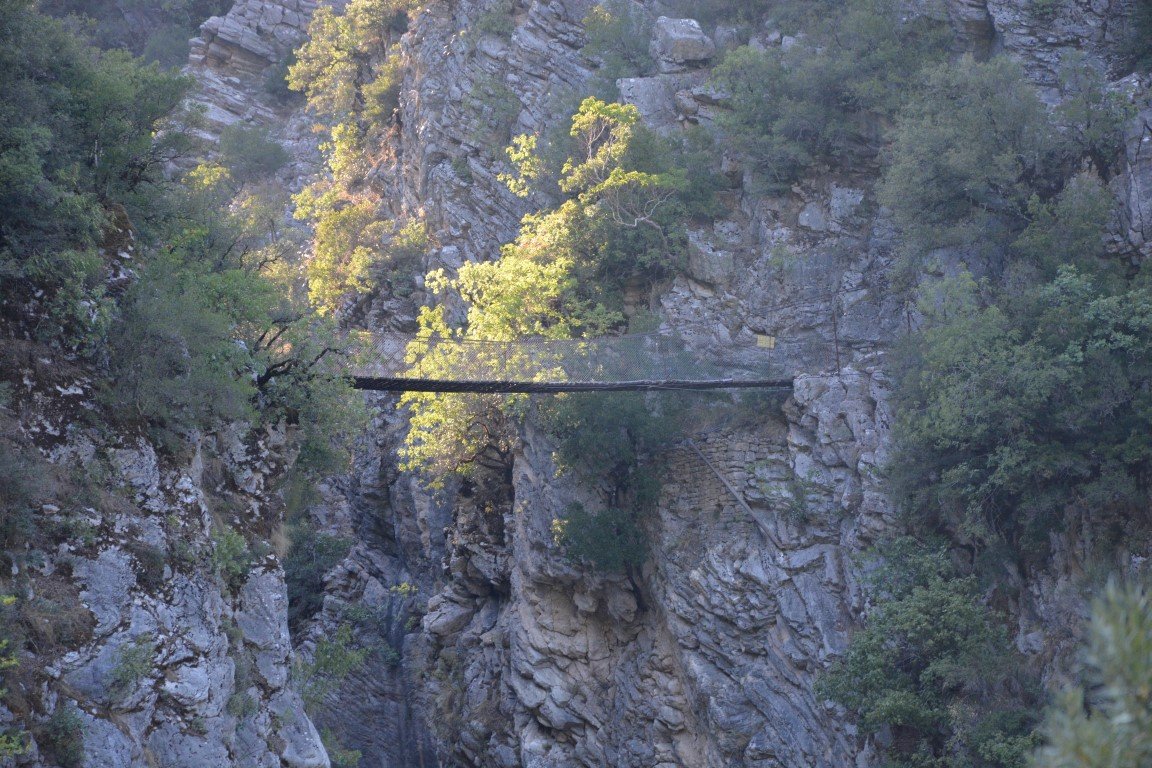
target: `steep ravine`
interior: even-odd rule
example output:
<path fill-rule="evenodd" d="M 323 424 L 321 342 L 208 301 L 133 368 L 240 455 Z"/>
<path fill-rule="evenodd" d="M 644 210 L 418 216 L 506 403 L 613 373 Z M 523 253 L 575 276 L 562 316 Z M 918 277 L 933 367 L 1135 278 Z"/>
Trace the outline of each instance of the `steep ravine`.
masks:
<path fill-rule="evenodd" d="M 844 647 L 864 608 L 854 557 L 895 523 L 882 475 L 890 440 L 886 352 L 915 319 L 914 310 L 888 288 L 896 237 L 865 176 L 817 175 L 775 198 L 757 192 L 733 158 L 725 158 L 727 212 L 713 225 L 693 231 L 689 267 L 652 299 L 662 323 L 702 349 L 724 348 L 766 333 L 779 339 L 773 362 L 801 375 L 787 402 L 755 401 L 745 415 L 668 448 L 668 478 L 656 517 L 649 522 L 650 555 L 642 573 L 643 606 L 624 579 L 590 576 L 571 565 L 553 545 L 550 523 L 568 504 L 595 492 L 556 474 L 547 437 L 529 420 L 510 477 L 485 477 L 434 496 L 395 466 L 405 426 L 390 397 L 377 397 L 378 415 L 361 445 L 354 473 L 327 482 L 312 515 L 322 527 L 357 539 L 350 556 L 327 575 L 325 607 L 293 643 L 305 654 L 360 606 L 379 618 L 357 630 L 360 643 L 391 648 L 349 677 L 321 720 L 371 768 L 426 765 L 507 766 L 862 766 L 874 764 L 872 749 L 840 712 L 812 693 L 814 678 Z M 566 119 L 567 99 L 587 87 L 596 65 L 581 53 L 587 0 L 529 0 L 512 4 L 512 37 L 468 32 L 497 3 L 447 0 L 430 4 L 401 41 L 407 64 L 395 129 L 371 183 L 387 197 L 395 215 L 425 220 L 438 246 L 422 270 L 494 257 L 529 207 L 496 181 L 509 128 L 495 119 L 490 101 L 510 91 L 520 103 L 510 133 L 543 131 Z M 227 16 L 207 23 L 190 61 L 212 128 L 241 119 L 273 127 L 296 159 L 280 176 L 294 190 L 320 169 L 307 118 L 296 106 L 278 104 L 262 86 L 267 72 L 300 39 L 313 5 L 292 0 L 240 0 Z M 1060 57 L 1075 49 L 1105 64 L 1125 9 L 1121 2 L 1069 2 L 1044 20 L 1031 13 L 1031 1 L 915 3 L 920 11 L 949 17 L 974 53 L 1001 50 L 1020 57 L 1037 86 L 1050 86 Z M 1051 566 L 1020 585 L 1015 642 L 1047 677 L 1060 677 L 1084 615 L 1090 536 L 1074 520 L 1054 542 Z M 238 621 L 251 648 L 280 655 L 259 696 L 266 764 L 308 765 L 315 740 L 305 718 L 281 714 L 297 705 L 280 681 L 286 660 L 279 570 L 272 558 L 237 598 L 213 595 L 241 617 L 268 603 L 263 626 Z M 668 42 L 661 74 L 620 82 L 621 91 L 658 130 L 674 131 L 687 122 L 709 123 L 719 106 L 705 88 L 708 60 L 679 61 Z M 1112 184 L 1128 211 L 1114 233 L 1148 256 L 1152 247 L 1152 117 L 1147 83 L 1128 78 L 1134 105 L 1126 166 Z M 411 297 L 374 296 L 360 322 L 371 327 L 412 327 L 418 293 Z M 125 472 L 147 495 L 199 477 L 191 468 Z M 213 627 L 197 657 L 210 681 L 228 664 L 222 630 Z M 218 751 L 226 741 L 206 708 L 209 732 L 196 743 Z M 123 573 L 113 540 L 92 559 Z M 125 467 L 148 465 L 145 447 L 127 446 Z M 118 638 L 120 620 L 93 611 L 105 633 Z M 159 602 L 168 611 L 187 602 L 172 585 Z M 273 738 L 274 726 L 298 723 L 301 736 Z M 184 750 L 171 765 L 228 764 L 200 761 Z M 762 45 L 779 44 L 768 29 L 755 32 Z M 193 666 L 172 661 L 173 680 Z M 117 616 L 141 616 L 125 602 Z M 729 32 L 704 29 L 716 41 Z"/>

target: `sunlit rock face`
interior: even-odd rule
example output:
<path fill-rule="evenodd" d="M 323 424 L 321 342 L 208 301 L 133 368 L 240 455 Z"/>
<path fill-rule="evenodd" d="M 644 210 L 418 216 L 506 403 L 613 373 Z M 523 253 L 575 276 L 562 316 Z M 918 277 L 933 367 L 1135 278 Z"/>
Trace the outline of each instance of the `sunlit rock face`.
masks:
<path fill-rule="evenodd" d="M 361 630 L 360 641 L 386 648 L 348 678 L 321 723 L 362 753 L 365 768 L 444 763 L 471 766 L 869 766 L 876 756 L 842 711 L 818 698 L 813 682 L 844 649 L 865 608 L 856 556 L 896 524 L 883 474 L 891 444 L 889 351 L 917 319 L 916 310 L 890 288 L 898 241 L 873 192 L 874 177 L 826 169 L 773 196 L 757 190 L 746 167 L 721 147 L 717 164 L 730 182 L 718 220 L 690 226 L 687 265 L 646 300 L 662 326 L 705 354 L 738 349 L 738 364 L 796 376 L 794 391 L 785 399 L 745 399 L 736 416 L 666 447 L 667 477 L 657 511 L 647 523 L 649 556 L 637 578 L 590 575 L 565 559 L 554 544 L 550 523 L 573 501 L 596 504 L 600 490 L 557 474 L 548 437 L 529 419 L 510 474 L 481 477 L 433 495 L 397 467 L 396 451 L 406 424 L 385 395 L 351 474 L 327 482 L 312 513 L 324 529 L 357 539 L 350 556 L 327 575 L 325 606 L 292 642 L 305 655 L 360 607 L 383 619 Z M 392 130 L 368 181 L 397 216 L 426 220 L 437 246 L 420 269 L 446 268 L 496 257 L 524 214 L 555 201 L 515 198 L 496 177 L 508 169 L 503 150 L 512 134 L 553 131 L 594 87 L 598 64 L 581 51 L 589 0 L 525 0 L 508 6 L 476 0 L 430 2 L 400 43 L 407 64 Z M 241 1 L 226 16 L 205 23 L 190 64 L 212 133 L 238 120 L 270 127 L 295 156 L 280 180 L 297 190 L 319 166 L 307 120 L 296 107 L 275 102 L 262 80 L 303 32 L 311 5 Z M 1050 102 L 1059 57 L 1074 48 L 1086 50 L 1090 64 L 1109 70 L 1120 10 L 1103 3 L 1057 3 L 1054 15 L 1039 18 L 1031 0 L 928 0 L 909 4 L 909 11 L 952 20 L 960 48 L 980 58 L 1002 50 L 1017 56 Z M 714 129 L 728 97 L 707 82 L 719 49 L 736 44 L 791 47 L 799 43 L 771 28 L 749 30 L 675 17 L 662 3 L 648 3 L 654 73 L 616 84 L 652 128 L 667 135 L 695 126 Z M 1073 647 L 1084 603 L 1074 576 L 1085 568 L 1074 524 L 1055 542 L 1052 571 L 1022 586 L 1013 610 L 1016 645 L 1048 673 L 1060 667 Z M 1112 182 L 1128 211 L 1116 234 L 1148 252 L 1152 218 L 1152 178 L 1147 83 L 1132 77 L 1122 85 L 1137 108 L 1128 139 L 1127 167 Z M 411 329 L 423 294 L 376 295 L 358 321 L 370 327 Z M 168 684 L 182 701 L 211 700 L 228 665 L 216 650 L 219 669 L 181 672 Z M 112 621 L 118 555 L 107 554 L 107 584 L 91 586 L 98 627 Z M 283 637 L 266 622 L 248 644 L 274 680 Z M 154 473 L 145 459 L 124 462 L 129 481 L 151 489 Z M 481 16 L 507 12 L 510 35 L 475 31 Z M 770 353 L 756 343 L 761 336 L 775 340 Z M 966 254 L 946 253 L 949 269 Z"/>

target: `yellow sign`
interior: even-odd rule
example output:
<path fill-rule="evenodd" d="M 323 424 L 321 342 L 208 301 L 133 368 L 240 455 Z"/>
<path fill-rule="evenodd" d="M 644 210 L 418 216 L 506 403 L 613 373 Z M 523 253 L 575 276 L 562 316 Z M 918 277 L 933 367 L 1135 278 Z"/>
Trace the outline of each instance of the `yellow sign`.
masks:
<path fill-rule="evenodd" d="M 756 334 L 757 346 L 761 348 L 774 349 L 776 344 L 776 337 L 762 334 Z"/>

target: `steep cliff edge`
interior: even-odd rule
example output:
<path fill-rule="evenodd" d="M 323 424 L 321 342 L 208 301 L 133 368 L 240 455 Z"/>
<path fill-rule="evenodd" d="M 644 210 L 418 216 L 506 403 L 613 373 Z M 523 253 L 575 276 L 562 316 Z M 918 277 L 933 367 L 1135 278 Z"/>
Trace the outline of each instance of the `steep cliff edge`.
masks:
<path fill-rule="evenodd" d="M 21 678 L 7 691 L 22 711 L 4 711 L 5 723 L 30 726 L 40 747 L 22 755 L 19 764 L 113 766 L 288 765 L 313 768 L 329 765 L 318 735 L 288 682 L 292 659 L 283 571 L 273 551 L 244 541 L 269 541 L 281 524 L 282 508 L 268 492 L 287 460 L 283 433 L 247 435 L 241 424 L 231 433 L 207 437 L 192 435 L 175 455 L 170 445 L 158 448 L 146 435 L 113 431 L 102 419 L 91 373 L 69 363 L 52 350 L 5 342 L 3 353 L 10 396 L 0 414 L 6 449 L 42 457 L 33 465 L 35 496 L 43 499 L 25 552 L 13 553 L 12 583 L 19 586 L 20 608 L 5 618 L 29 638 L 36 653 L 21 662 Z"/>

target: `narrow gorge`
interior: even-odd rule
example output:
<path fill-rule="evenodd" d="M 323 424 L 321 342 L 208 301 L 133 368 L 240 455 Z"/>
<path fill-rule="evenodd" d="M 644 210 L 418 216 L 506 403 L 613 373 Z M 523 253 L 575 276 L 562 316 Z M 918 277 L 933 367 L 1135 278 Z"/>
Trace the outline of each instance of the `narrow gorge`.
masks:
<path fill-rule="evenodd" d="M 41 4 L 51 18 L 83 12 L 144 35 L 185 5 L 195 36 L 179 78 L 175 69 L 129 64 L 120 46 L 166 62 L 154 52 L 173 41 L 93 38 L 103 53 L 84 53 L 48 79 L 51 51 L 5 55 L 0 133 L 0 764 L 24 768 L 1018 768 L 1147 764 L 1147 735 L 1111 763 L 1058 758 L 1060 695 L 1081 686 L 1100 694 L 1084 647 L 1107 584 L 1146 584 L 1152 554 L 1152 7 L 1146 0 L 236 0 L 230 8 L 198 3 Z M 791 391 L 409 395 L 348 390 L 343 379 L 357 334 L 450 335 L 495 341 L 644 334 L 676 338 L 699 360 L 724 360 L 792 380 Z M 85 25 L 41 20 L 40 6 L 16 0 L 0 12 L 5 47 L 21 51 L 27 35 L 88 52 L 69 36 Z M 408 364 L 421 376 L 451 375 L 451 357 L 409 346 Z M 52 142 L 75 141 L 69 162 L 46 159 Z M 112 121 L 134 155 L 105 145 Z M 154 116 L 115 101 L 164 101 Z M 1081 712 L 1109 711 L 1106 695 Z"/>

